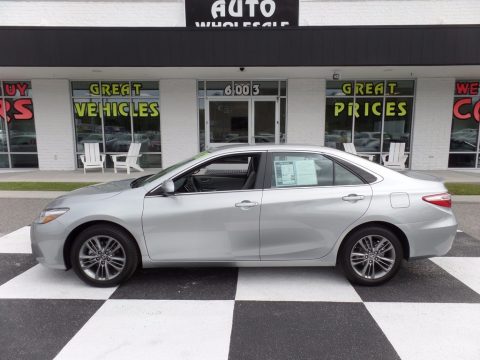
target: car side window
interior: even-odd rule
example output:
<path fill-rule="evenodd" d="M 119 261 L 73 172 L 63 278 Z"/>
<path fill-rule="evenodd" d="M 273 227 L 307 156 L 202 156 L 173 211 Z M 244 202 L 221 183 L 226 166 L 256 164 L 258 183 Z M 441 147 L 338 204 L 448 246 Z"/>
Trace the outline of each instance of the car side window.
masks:
<path fill-rule="evenodd" d="M 261 155 L 258 153 L 253 154 L 243 154 L 221 157 L 207 163 L 201 165 L 175 179 L 174 178 L 175 190 L 176 193 L 194 193 L 203 192 L 226 191 L 244 190 L 253 189 L 256 183 Z"/>
<path fill-rule="evenodd" d="M 334 184 L 333 167 L 333 161 L 320 154 L 308 153 L 272 153 L 272 182 L 271 184 L 272 188 L 300 187 L 307 186 L 330 186 Z"/>
<path fill-rule="evenodd" d="M 364 184 L 363 180 L 361 179 L 350 171 L 345 168 L 341 165 L 336 162 L 335 161 L 334 170 L 334 184 L 337 185 L 360 185 Z"/>
<path fill-rule="evenodd" d="M 271 188 L 303 187 L 310 186 L 357 185 L 364 184 L 363 180 L 341 165 L 329 158 L 320 154 L 314 153 L 272 153 L 271 175 Z"/>

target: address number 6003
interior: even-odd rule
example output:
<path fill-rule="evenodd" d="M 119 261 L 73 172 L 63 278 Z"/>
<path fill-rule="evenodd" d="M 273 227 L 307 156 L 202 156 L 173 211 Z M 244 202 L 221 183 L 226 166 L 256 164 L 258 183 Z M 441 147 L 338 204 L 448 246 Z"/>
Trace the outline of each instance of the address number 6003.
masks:
<path fill-rule="evenodd" d="M 250 87 L 252 87 L 252 91 L 251 95 L 259 95 L 260 92 L 258 83 L 252 86 L 249 84 L 237 84 L 233 86 L 229 84 L 225 88 L 223 93 L 227 96 L 235 95 L 233 96 L 246 96 L 250 95 Z"/>

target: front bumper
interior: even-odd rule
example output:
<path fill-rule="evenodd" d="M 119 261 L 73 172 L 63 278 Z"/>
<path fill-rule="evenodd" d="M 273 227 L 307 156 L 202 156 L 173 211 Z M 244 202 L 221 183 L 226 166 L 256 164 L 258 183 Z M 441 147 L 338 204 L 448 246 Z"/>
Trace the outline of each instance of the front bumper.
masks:
<path fill-rule="evenodd" d="M 67 236 L 64 226 L 58 219 L 46 224 L 41 224 L 35 223 L 31 224 L 30 234 L 32 250 L 33 255 L 38 262 L 50 268 L 59 269 L 66 269 L 63 253 L 64 244 Z"/>

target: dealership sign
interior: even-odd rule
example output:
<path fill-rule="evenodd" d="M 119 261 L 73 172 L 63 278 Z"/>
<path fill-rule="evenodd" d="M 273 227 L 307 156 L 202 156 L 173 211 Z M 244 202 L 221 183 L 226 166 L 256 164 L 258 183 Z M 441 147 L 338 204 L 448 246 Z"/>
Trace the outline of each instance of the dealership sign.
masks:
<path fill-rule="evenodd" d="M 341 85 L 341 95 L 361 97 L 366 96 L 373 96 L 370 98 L 360 98 L 364 101 L 353 101 L 346 103 L 343 101 L 336 102 L 334 105 L 334 116 L 337 117 L 345 113 L 349 116 L 353 115 L 357 118 L 361 116 L 367 117 L 371 115 L 377 116 L 381 116 L 384 110 L 386 117 L 402 117 L 407 115 L 408 105 L 406 101 L 401 98 L 393 98 L 385 102 L 385 109 L 383 106 L 383 100 L 378 96 L 393 96 L 397 95 L 398 83 L 395 81 L 378 82 L 370 81 L 347 81 Z"/>
<path fill-rule="evenodd" d="M 202 28 L 226 28 L 277 27 L 298 26 L 298 19 L 299 7 L 298 0 L 185 0 L 186 23 L 187 27 Z"/>
<path fill-rule="evenodd" d="M 478 98 L 480 86 L 480 81 L 457 81 L 455 85 L 455 99 L 453 109 L 453 114 L 457 119 L 462 120 L 469 120 L 473 118 L 476 122 L 480 122 L 480 99 Z"/>
<path fill-rule="evenodd" d="M 29 120 L 33 119 L 33 106 L 32 99 L 27 97 L 29 89 L 29 82 L 3 82 L 2 92 L 0 92 L 0 119 L 5 119 L 9 123 L 13 120 Z"/>
<path fill-rule="evenodd" d="M 144 118 L 159 117 L 159 106 L 158 101 L 141 101 L 142 82 L 111 82 L 99 84 L 98 82 L 93 82 L 88 85 L 88 92 L 91 99 L 84 101 L 78 101 L 74 102 L 74 111 L 77 117 L 82 118 L 90 118 L 99 116 L 100 112 L 109 117 L 127 117 L 131 115 L 135 117 Z M 131 102 L 130 99 L 121 100 L 119 97 L 127 97 L 129 96 L 140 97 L 136 100 Z M 108 99 L 108 101 L 99 102 L 96 96 L 100 96 L 104 99 Z"/>

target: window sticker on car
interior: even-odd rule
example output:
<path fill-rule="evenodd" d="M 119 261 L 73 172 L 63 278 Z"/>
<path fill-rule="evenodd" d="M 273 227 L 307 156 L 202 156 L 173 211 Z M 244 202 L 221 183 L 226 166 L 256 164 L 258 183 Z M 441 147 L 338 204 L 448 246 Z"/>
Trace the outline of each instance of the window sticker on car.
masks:
<path fill-rule="evenodd" d="M 295 167 L 295 161 L 274 161 L 275 177 L 276 182 L 276 186 L 280 187 L 281 186 L 289 186 L 296 185 L 297 181 Z"/>
<path fill-rule="evenodd" d="M 317 177 L 314 160 L 300 160 L 295 162 L 296 171 L 297 175 L 297 185 L 317 185 Z"/>
<path fill-rule="evenodd" d="M 277 187 L 292 186 L 299 186 L 316 185 L 317 183 L 315 164 L 313 160 L 299 160 L 297 161 L 274 161 L 275 180 L 275 184 Z"/>

